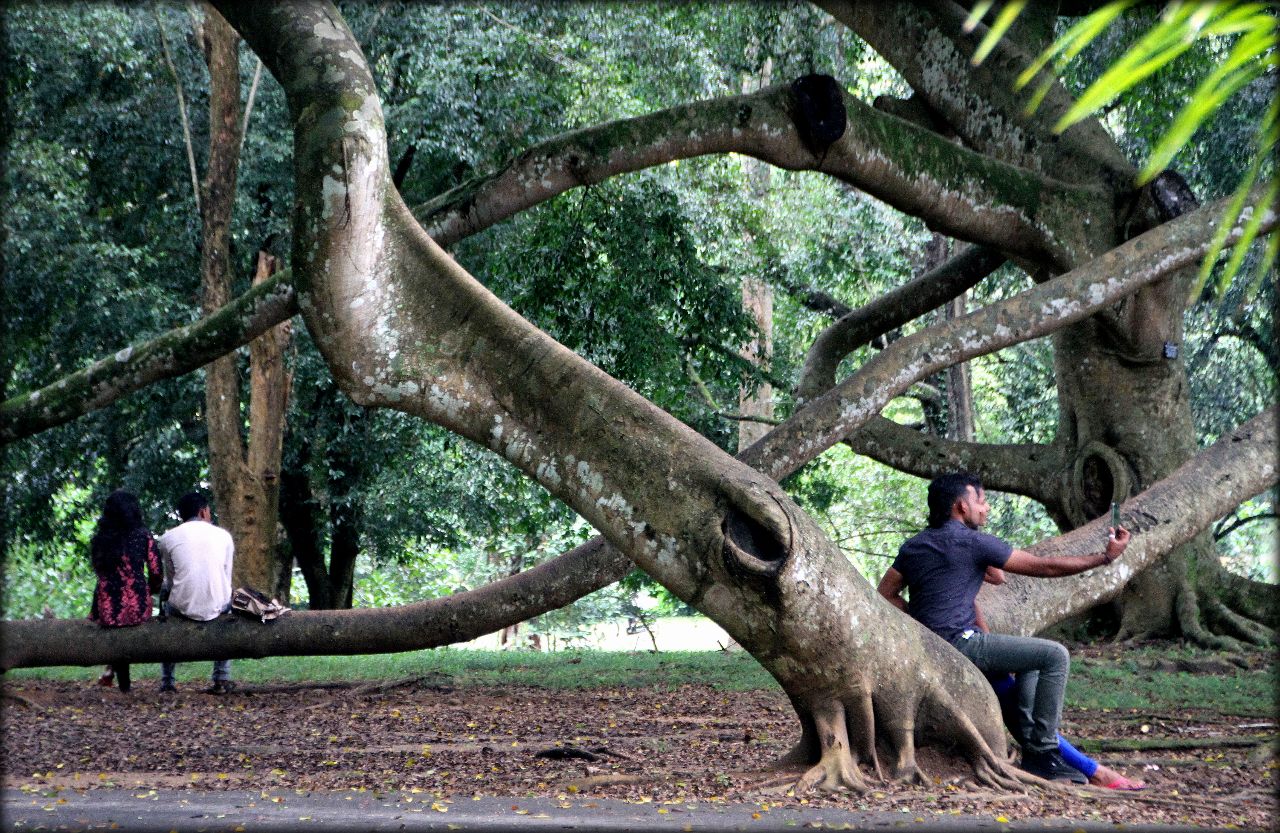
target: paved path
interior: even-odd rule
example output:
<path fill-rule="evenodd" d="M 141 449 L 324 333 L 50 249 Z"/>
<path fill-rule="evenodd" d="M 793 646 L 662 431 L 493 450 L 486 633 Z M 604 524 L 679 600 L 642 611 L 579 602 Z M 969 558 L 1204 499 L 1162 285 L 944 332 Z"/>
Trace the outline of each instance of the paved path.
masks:
<path fill-rule="evenodd" d="M 656 804 L 584 798 L 562 801 L 550 798 L 519 799 L 495 797 L 436 800 L 428 793 L 317 792 L 300 795 L 294 792 L 93 789 L 32 792 L 7 788 L 3 789 L 3 831 L 54 831 L 117 830 L 141 833 L 269 833 L 273 831 L 483 831 L 645 830 L 660 833 L 811 830 L 1090 831 L 1192 831 L 1198 828 L 1090 823 L 1062 820 L 1000 822 L 993 818 L 950 816 L 921 817 L 899 812 L 851 812 L 835 808 L 763 809 L 758 805 L 711 803 Z"/>

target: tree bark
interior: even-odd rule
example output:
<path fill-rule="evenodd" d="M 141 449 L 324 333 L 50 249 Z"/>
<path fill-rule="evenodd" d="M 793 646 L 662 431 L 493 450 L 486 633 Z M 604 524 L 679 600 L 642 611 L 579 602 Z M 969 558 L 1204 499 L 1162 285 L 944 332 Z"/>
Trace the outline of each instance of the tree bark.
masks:
<path fill-rule="evenodd" d="M 277 548 L 279 472 L 290 375 L 284 365 L 284 350 L 290 335 L 287 321 L 269 329 L 251 343 L 247 444 L 244 435 L 238 358 L 234 353 L 216 359 L 206 368 L 206 420 L 208 427 L 211 479 L 220 522 L 229 529 L 237 546 L 232 579 L 236 586 L 248 585 L 288 603 L 289 565 L 282 563 Z M 202 187 L 202 281 L 204 313 L 211 314 L 228 305 L 232 296 L 230 221 L 234 206 L 242 124 L 240 108 L 239 37 L 214 8 L 206 6 L 202 35 L 210 78 L 210 137 L 208 165 Z M 274 257 L 261 251 L 253 283 L 266 281 L 276 269 Z"/>
<path fill-rule="evenodd" d="M 295 122 L 297 200 L 293 261 L 304 317 L 341 388 L 360 404 L 396 408 L 427 418 L 496 451 L 578 511 L 615 546 L 681 599 L 711 616 L 768 668 L 792 698 L 804 728 L 803 757 L 824 759 L 811 780 L 861 788 L 860 762 L 878 770 L 876 741 L 893 750 L 893 771 L 915 775 L 914 740 L 917 725 L 959 745 L 982 778 L 1010 783 L 998 710 L 986 681 L 948 645 L 884 602 L 772 480 L 731 459 L 705 439 L 525 322 L 465 273 L 418 227 L 390 184 L 380 104 L 358 46 L 333 8 L 317 5 L 226 6 L 225 11 L 284 87 Z M 921 659 L 911 680 L 894 673 L 906 651 Z M 850 615 L 878 619 L 876 629 L 849 627 Z"/>
<path fill-rule="evenodd" d="M 772 351 L 773 315 L 773 289 L 764 279 L 749 275 L 744 278 L 742 285 L 743 308 L 757 327 L 758 336 L 745 346 L 742 355 L 752 366 L 766 368 Z M 740 389 L 738 411 L 743 417 L 757 417 L 766 421 L 741 420 L 738 424 L 738 449 L 747 448 L 770 430 L 766 422 L 773 419 L 773 387 L 766 382 L 760 382 L 751 389 Z M 744 161 L 749 200 L 761 204 L 768 198 L 771 169 L 758 160 L 748 159 Z M 772 58 L 766 58 L 757 76 L 744 75 L 742 89 L 745 95 L 770 84 L 772 72 Z"/>
<path fill-rule="evenodd" d="M 68 422 L 155 382 L 184 375 L 245 344 L 298 312 L 297 301 L 288 271 L 283 271 L 199 320 L 146 341 L 130 345 L 36 391 L 16 395 L 0 404 L 0 446 Z"/>
<path fill-rule="evenodd" d="M 287 603 L 289 598 L 291 560 L 283 558 L 278 548 L 280 477 L 287 407 L 292 385 L 292 373 L 286 366 L 285 357 L 291 337 L 291 324 L 286 320 L 250 343 L 250 383 L 249 438 L 246 456 L 246 470 L 251 478 L 245 492 L 247 503 L 252 505 L 251 516 L 258 520 L 249 555 L 254 563 L 263 565 L 261 570 L 244 570 L 247 583 Z M 270 279 L 279 266 L 277 258 L 260 250 L 254 280 L 255 285 Z M 244 547 L 238 547 L 237 561 L 246 555 Z"/>

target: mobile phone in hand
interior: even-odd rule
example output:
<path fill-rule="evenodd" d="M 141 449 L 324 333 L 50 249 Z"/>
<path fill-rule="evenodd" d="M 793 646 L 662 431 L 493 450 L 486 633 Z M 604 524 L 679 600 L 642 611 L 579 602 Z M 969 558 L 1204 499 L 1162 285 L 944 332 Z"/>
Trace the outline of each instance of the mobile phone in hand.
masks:
<path fill-rule="evenodd" d="M 1120 528 L 1121 522 L 1120 523 L 1119 502 L 1112 502 L 1111 507 L 1111 526 L 1116 529 Z"/>

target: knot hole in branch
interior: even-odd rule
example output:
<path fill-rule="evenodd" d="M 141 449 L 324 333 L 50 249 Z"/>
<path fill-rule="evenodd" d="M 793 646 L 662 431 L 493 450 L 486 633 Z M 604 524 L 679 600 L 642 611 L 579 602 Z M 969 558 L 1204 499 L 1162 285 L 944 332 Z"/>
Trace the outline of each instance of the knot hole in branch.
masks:
<path fill-rule="evenodd" d="M 821 74 L 808 74 L 797 79 L 791 83 L 791 94 L 793 105 L 792 117 L 802 142 L 814 155 L 823 158 L 829 148 L 844 135 L 847 125 L 847 115 L 841 87 L 833 76 Z"/>
<path fill-rule="evenodd" d="M 729 574 L 771 599 L 776 595 L 776 578 L 784 567 L 793 548 L 793 531 L 790 519 L 775 497 L 767 492 L 731 484 L 728 490 L 729 501 L 722 520 L 721 529 L 723 536 L 723 560 Z"/>

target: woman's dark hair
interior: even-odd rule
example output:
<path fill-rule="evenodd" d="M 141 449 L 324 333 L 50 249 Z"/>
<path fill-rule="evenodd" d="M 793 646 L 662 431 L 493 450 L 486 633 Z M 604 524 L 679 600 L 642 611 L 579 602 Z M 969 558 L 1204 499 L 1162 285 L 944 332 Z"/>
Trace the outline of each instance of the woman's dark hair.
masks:
<path fill-rule="evenodd" d="M 978 476 L 965 472 L 944 474 L 936 478 L 928 485 L 927 500 L 929 514 L 928 527 L 935 528 L 943 526 L 951 517 L 952 508 L 957 500 L 965 495 L 969 486 L 973 487 L 976 491 L 982 489 L 982 484 Z"/>
<path fill-rule="evenodd" d="M 91 557 L 95 569 L 108 568 L 120 557 L 129 533 L 143 527 L 141 507 L 136 496 L 126 490 L 120 489 L 111 493 L 105 502 L 91 542 Z"/>

